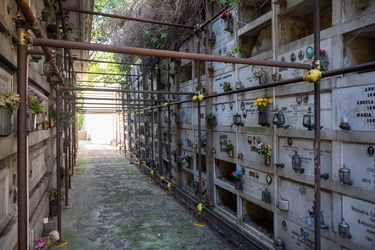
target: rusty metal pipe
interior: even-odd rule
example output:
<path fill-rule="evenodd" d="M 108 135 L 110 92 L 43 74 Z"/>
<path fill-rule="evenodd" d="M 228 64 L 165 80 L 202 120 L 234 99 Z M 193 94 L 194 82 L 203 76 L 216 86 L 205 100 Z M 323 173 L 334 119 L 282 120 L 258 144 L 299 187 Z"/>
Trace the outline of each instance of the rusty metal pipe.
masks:
<path fill-rule="evenodd" d="M 109 73 L 93 72 L 89 72 L 75 71 L 75 73 L 80 74 L 94 74 L 109 75 L 114 75 L 129 76 L 137 76 L 139 75 L 127 74 L 123 74 Z"/>
<path fill-rule="evenodd" d="M 233 63 L 251 65 L 257 65 L 273 67 L 285 67 L 290 68 L 309 69 L 311 68 L 310 64 L 305 64 L 284 62 L 258 59 L 242 58 L 219 56 L 202 54 L 181 52 L 161 50 L 152 49 L 136 48 L 130 47 L 109 45 L 79 42 L 56 40 L 40 38 L 32 38 L 32 42 L 34 46 L 46 46 L 64 48 L 86 50 L 101 51 L 127 54 L 136 55 L 153 56 L 167 58 L 177 58 L 193 60 L 218 62 Z"/>
<path fill-rule="evenodd" d="M 114 18 L 132 21 L 144 22 L 149 23 L 158 24 L 168 26 L 178 27 L 183 28 L 194 29 L 194 26 L 192 26 L 181 24 L 170 23 L 159 21 L 149 19 L 137 18 L 112 14 L 98 12 L 86 10 L 79 9 L 73 8 L 65 8 L 65 10 L 81 13 L 83 13 L 93 15 L 97 15 Z"/>
<path fill-rule="evenodd" d="M 314 82 L 314 102 L 315 122 L 314 135 L 315 139 L 314 146 L 314 232 L 315 242 L 314 246 L 315 250 L 321 250 L 321 138 L 320 127 L 321 121 L 320 98 L 320 80 Z M 320 0 L 314 0 L 314 58 L 315 62 L 320 60 Z M 320 68 L 320 62 L 319 63 L 319 70 Z"/>
<path fill-rule="evenodd" d="M 27 54 L 30 55 L 40 55 L 45 56 L 45 52 L 43 50 L 33 49 L 27 49 Z M 52 54 L 56 56 L 62 56 L 62 52 L 60 51 L 51 51 Z"/>
<path fill-rule="evenodd" d="M 85 83 L 83 82 L 92 83 L 102 83 L 117 84 L 124 84 L 120 81 L 113 81 L 115 82 L 111 81 L 113 82 L 109 81 L 99 81 L 83 80 L 76 80 L 76 83 Z"/>
<path fill-rule="evenodd" d="M 89 91 L 96 91 L 111 92 L 115 92 L 134 93 L 142 93 L 161 94 L 167 94 L 186 95 L 193 95 L 196 93 L 194 92 L 183 92 L 163 91 L 157 91 L 137 90 L 131 90 L 119 89 L 107 88 L 109 89 L 103 88 L 90 88 L 72 87 L 63 87 L 60 89 L 66 90 L 70 90 Z"/>
<path fill-rule="evenodd" d="M 109 61 L 95 60 L 85 59 L 73 58 L 74 61 L 81 61 L 96 63 L 106 63 L 113 64 L 128 65 L 143 66 L 141 65 L 146 66 L 145 64 L 129 63 L 121 62 Z"/>
<path fill-rule="evenodd" d="M 112 98 L 105 98 L 87 97 L 70 97 L 66 99 L 80 99 L 87 100 L 85 99 L 94 100 L 104 100 L 119 101 L 123 101 L 121 100 L 128 101 L 132 101 L 149 102 L 165 102 L 165 100 L 153 99 L 130 99 Z"/>
<path fill-rule="evenodd" d="M 27 59 L 27 42 L 24 37 L 26 34 L 26 30 L 22 27 L 18 27 L 18 33 L 19 43 L 17 49 L 17 90 L 21 100 L 17 115 L 17 154 L 18 168 L 17 172 L 18 196 L 18 249 L 25 250 L 29 249 L 28 244 L 28 227 L 29 223 L 28 208 L 29 195 L 28 184 L 28 158 L 27 127 L 27 70 L 28 66 Z"/>
<path fill-rule="evenodd" d="M 121 103 L 106 103 L 102 102 L 104 103 L 91 102 L 93 103 L 89 102 L 75 102 L 72 104 L 79 105 L 92 105 L 90 104 L 95 105 L 107 105 L 120 106 L 123 104 Z M 129 104 L 126 106 L 145 106 L 147 105 L 141 104 Z"/>
<path fill-rule="evenodd" d="M 61 147 L 61 119 L 60 114 L 61 116 L 60 108 L 61 110 L 60 99 L 60 92 L 59 88 L 56 88 L 56 174 L 57 196 L 57 229 L 61 236 L 62 231 L 61 214 L 61 153 L 60 155 Z"/>

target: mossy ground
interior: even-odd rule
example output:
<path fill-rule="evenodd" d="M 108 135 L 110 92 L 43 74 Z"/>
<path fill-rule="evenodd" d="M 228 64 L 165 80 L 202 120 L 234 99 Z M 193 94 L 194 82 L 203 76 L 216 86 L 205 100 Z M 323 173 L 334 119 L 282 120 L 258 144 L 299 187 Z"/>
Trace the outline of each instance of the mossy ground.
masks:
<path fill-rule="evenodd" d="M 73 209 L 62 210 L 62 238 L 69 242 L 64 249 L 161 249 L 236 249 L 209 226 L 203 227 L 193 226 L 196 219 L 194 212 L 188 209 L 175 199 L 166 199 L 166 191 L 156 184 L 149 183 L 149 177 L 140 172 L 136 166 L 128 164 L 126 159 L 111 147 L 89 142 L 80 142 L 79 157 L 79 164 L 74 171 L 79 174 L 72 176 L 72 184 L 75 188 L 69 195 Z"/>

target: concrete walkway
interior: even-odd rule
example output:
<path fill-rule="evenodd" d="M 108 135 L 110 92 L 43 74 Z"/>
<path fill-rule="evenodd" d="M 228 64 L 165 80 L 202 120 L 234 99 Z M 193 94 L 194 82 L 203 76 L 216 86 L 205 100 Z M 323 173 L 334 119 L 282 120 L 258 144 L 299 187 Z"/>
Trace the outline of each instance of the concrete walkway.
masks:
<path fill-rule="evenodd" d="M 62 210 L 62 238 L 70 242 L 62 248 L 75 250 L 82 249 L 178 249 L 239 249 L 226 240 L 209 226 L 201 227 L 193 226 L 196 219 L 193 212 L 180 203 L 177 199 L 170 200 L 165 198 L 166 191 L 156 184 L 149 183 L 149 177 L 140 172 L 135 165 L 131 165 L 112 146 L 97 144 L 85 141 L 79 141 L 78 165 L 75 169 L 76 176 L 72 176 L 72 186 L 76 189 L 70 192 L 70 198 L 69 203 L 74 207 Z"/>

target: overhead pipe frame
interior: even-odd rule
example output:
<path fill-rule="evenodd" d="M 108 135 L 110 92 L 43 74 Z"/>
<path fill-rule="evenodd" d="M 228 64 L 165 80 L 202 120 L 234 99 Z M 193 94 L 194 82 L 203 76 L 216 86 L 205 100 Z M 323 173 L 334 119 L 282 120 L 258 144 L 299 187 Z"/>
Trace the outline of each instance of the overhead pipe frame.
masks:
<path fill-rule="evenodd" d="M 87 14 L 92 15 L 98 15 L 113 18 L 121 19 L 130 21 L 134 21 L 150 23 L 163 25 L 168 26 L 178 27 L 181 28 L 194 29 L 194 26 L 190 26 L 188 25 L 171 23 L 159 21 L 148 19 L 141 18 L 137 18 L 126 16 L 124 16 L 113 14 L 98 12 L 86 10 L 74 8 L 67 8 L 63 9 L 66 11 L 70 11 Z"/>
<path fill-rule="evenodd" d="M 33 37 L 31 40 L 33 46 L 52 47 L 85 50 L 101 51 L 108 52 L 128 54 L 135 55 L 152 56 L 166 58 L 175 58 L 193 60 L 206 61 L 230 63 L 233 63 L 249 65 L 257 65 L 273 67 L 282 67 L 311 70 L 311 65 L 309 64 L 294 63 L 277 61 L 266 60 L 246 58 L 229 57 L 192 53 L 172 51 L 152 49 L 137 48 L 131 47 L 100 44 L 80 42 L 57 40 Z"/>

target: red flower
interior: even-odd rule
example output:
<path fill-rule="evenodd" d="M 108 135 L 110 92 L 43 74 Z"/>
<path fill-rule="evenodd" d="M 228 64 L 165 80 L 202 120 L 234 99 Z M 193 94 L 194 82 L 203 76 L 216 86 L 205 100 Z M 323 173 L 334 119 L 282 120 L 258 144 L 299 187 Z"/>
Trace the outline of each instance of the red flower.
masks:
<path fill-rule="evenodd" d="M 225 11 L 221 14 L 220 18 L 226 20 L 230 19 L 232 16 L 232 14 L 227 10 Z"/>

